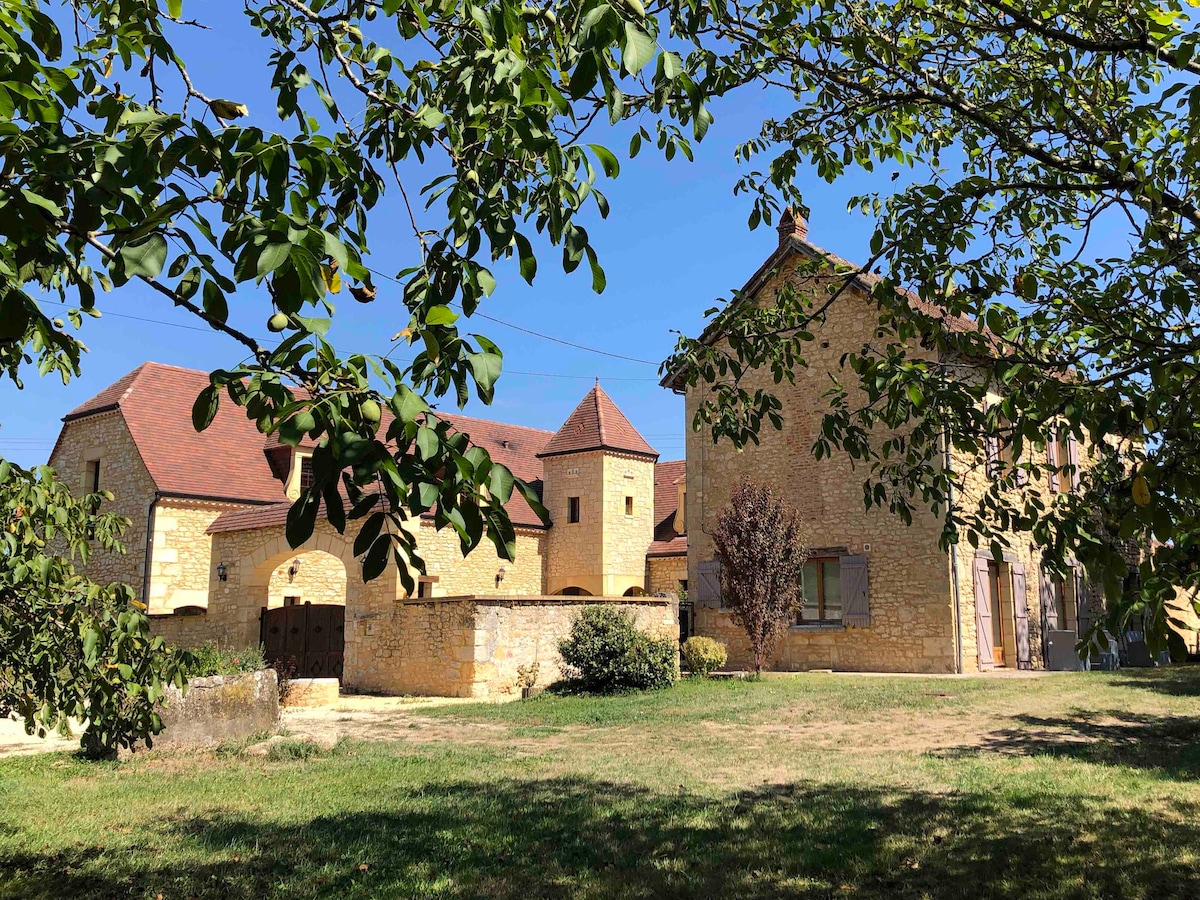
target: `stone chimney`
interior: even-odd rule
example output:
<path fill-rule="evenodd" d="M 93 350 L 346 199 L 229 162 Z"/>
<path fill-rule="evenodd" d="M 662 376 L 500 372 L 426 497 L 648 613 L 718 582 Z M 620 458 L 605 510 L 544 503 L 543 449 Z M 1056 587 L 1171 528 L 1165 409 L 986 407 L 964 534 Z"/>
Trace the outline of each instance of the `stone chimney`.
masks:
<path fill-rule="evenodd" d="M 806 240 L 808 231 L 808 224 L 802 215 L 796 214 L 789 208 L 784 210 L 777 226 L 779 237 L 779 242 L 782 247 L 792 236 L 802 240 Z"/>

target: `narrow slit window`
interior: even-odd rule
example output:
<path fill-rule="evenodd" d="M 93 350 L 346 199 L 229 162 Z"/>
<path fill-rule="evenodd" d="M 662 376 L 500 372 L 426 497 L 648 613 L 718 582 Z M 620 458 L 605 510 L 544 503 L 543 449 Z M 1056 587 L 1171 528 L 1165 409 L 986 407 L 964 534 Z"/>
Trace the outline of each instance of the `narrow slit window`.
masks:
<path fill-rule="evenodd" d="M 580 497 L 569 497 L 567 512 L 568 523 L 575 524 L 580 522 Z"/>
<path fill-rule="evenodd" d="M 631 517 L 634 513 L 634 498 L 631 496 L 625 496 L 625 514 Z"/>

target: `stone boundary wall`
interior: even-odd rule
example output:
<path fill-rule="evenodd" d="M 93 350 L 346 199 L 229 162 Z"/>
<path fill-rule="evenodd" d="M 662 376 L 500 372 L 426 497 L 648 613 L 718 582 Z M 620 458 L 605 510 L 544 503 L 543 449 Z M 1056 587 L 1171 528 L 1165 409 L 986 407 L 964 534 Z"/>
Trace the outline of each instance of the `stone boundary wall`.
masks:
<path fill-rule="evenodd" d="M 185 694 L 173 687 L 168 689 L 165 702 L 160 712 L 166 729 L 154 739 L 154 748 L 184 747 L 241 740 L 260 733 L 274 731 L 279 720 L 278 680 L 273 668 L 232 676 L 215 676 L 190 679 Z"/>
<path fill-rule="evenodd" d="M 678 634 L 676 601 L 671 598 L 581 597 L 547 596 L 480 597 L 468 596 L 404 601 L 389 613 L 361 617 L 346 625 L 359 644 L 355 664 L 348 663 L 343 679 L 349 691 L 485 698 L 518 694 L 517 667 L 539 663 L 538 685 L 547 685 L 561 678 L 557 641 L 567 634 L 573 620 L 585 606 L 609 603 L 632 611 L 639 626 L 650 633 L 675 640 Z"/>

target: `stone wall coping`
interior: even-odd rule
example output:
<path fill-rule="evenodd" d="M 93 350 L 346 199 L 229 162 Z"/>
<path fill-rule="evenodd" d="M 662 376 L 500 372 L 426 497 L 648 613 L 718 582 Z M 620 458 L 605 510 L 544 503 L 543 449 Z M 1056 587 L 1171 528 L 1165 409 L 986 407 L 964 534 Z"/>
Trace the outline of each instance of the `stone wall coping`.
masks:
<path fill-rule="evenodd" d="M 404 598 L 397 601 L 397 605 L 429 605 L 441 603 L 460 603 L 467 602 L 485 605 L 502 605 L 521 604 L 554 605 L 619 604 L 669 606 L 673 599 L 669 597 L 639 596 L 601 596 L 567 595 L 457 595 L 426 598 Z"/>

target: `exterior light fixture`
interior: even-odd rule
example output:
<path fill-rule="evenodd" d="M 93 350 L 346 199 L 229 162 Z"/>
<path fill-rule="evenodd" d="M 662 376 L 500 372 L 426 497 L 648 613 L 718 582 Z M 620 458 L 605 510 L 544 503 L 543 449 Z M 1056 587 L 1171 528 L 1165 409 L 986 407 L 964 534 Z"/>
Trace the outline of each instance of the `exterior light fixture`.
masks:
<path fill-rule="evenodd" d="M 299 558 L 294 558 L 287 571 L 289 582 L 292 582 L 300 570 L 301 562 Z"/>
<path fill-rule="evenodd" d="M 502 564 L 499 568 L 495 577 L 495 582 L 497 589 L 505 579 L 506 569 Z"/>
<path fill-rule="evenodd" d="M 218 579 L 221 583 L 227 581 L 228 567 L 223 561 L 217 564 L 216 569 Z"/>

